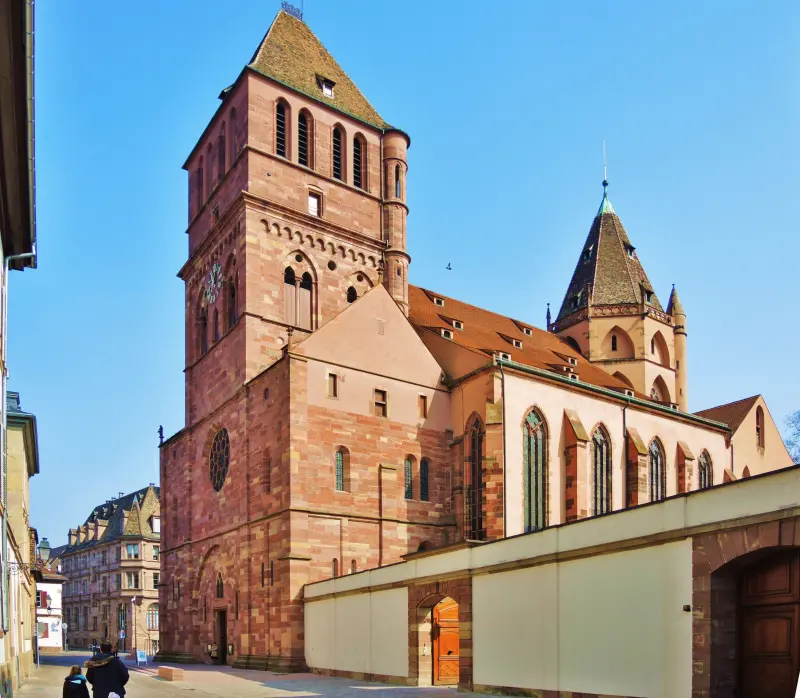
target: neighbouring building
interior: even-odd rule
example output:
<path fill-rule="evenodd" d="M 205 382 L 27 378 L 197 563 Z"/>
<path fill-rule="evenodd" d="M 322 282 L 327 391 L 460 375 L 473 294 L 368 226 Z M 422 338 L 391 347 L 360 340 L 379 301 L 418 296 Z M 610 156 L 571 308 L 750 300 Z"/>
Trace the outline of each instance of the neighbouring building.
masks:
<path fill-rule="evenodd" d="M 7 362 L 8 309 L 9 271 L 36 267 L 35 181 L 34 174 L 33 0 L 3 0 L 0 4 L 0 144 L 0 253 L 3 263 L 0 269 L 0 394 L 0 460 L 0 563 L 2 570 L 0 577 L 0 693 L 10 695 L 26 671 L 30 649 L 24 650 L 30 639 L 29 624 L 27 636 L 19 633 L 20 618 L 11 615 L 18 612 L 23 599 L 19 590 L 20 560 L 16 553 L 29 547 L 28 535 L 12 544 L 8 518 L 10 477 L 8 459 L 8 439 L 9 414 L 6 397 L 8 369 Z M 27 570 L 21 574 L 29 576 L 31 571 Z M 31 612 L 24 611 L 28 620 Z"/>
<path fill-rule="evenodd" d="M 69 543 L 60 554 L 62 572 L 68 579 L 63 588 L 63 616 L 67 625 L 66 642 L 69 649 L 84 649 L 104 641 L 118 644 L 120 651 L 144 650 L 150 655 L 158 651 L 161 518 L 159 500 L 159 488 L 152 485 L 130 494 L 111 499 L 94 508 L 81 526 L 69 530 Z"/>
<path fill-rule="evenodd" d="M 184 165 L 188 173 L 188 259 L 178 274 L 185 284 L 185 427 L 160 445 L 164 533 L 160 660 L 228 662 L 240 667 L 297 670 L 307 667 L 303 594 L 305 585 L 384 566 L 453 546 L 464 548 L 530 532 L 554 537 L 556 527 L 736 481 L 754 461 L 741 461 L 731 439 L 757 436 L 688 411 L 687 315 L 673 287 L 665 309 L 647 278 L 640 258 L 608 198 L 607 183 L 560 310 L 544 330 L 408 283 L 406 178 L 409 135 L 383 120 L 292 7 L 284 7 L 234 83 L 222 91 L 220 105 Z M 792 461 L 764 409 L 762 471 L 790 466 Z M 458 643 L 447 661 L 430 666 L 439 683 L 457 682 Z M 465 607 L 454 604 L 436 610 L 440 628 L 457 626 Z"/>
<path fill-rule="evenodd" d="M 5 510 L 7 533 L 7 580 L 9 600 L 8 612 L 10 641 L 5 646 L 5 662 L 10 668 L 10 680 L 14 690 L 29 675 L 35 659 L 35 634 L 36 601 L 37 537 L 36 530 L 30 526 L 30 478 L 39 473 L 39 459 L 36 416 L 22 410 L 19 393 L 8 391 L 7 396 L 7 506 Z"/>
<path fill-rule="evenodd" d="M 36 573 L 37 586 L 36 601 L 37 643 L 40 654 L 60 653 L 64 648 L 62 590 L 63 584 L 67 581 L 62 572 L 62 565 L 60 557 L 67 546 L 62 546 L 51 549 L 47 539 L 43 538 L 39 544 L 39 564 Z"/>

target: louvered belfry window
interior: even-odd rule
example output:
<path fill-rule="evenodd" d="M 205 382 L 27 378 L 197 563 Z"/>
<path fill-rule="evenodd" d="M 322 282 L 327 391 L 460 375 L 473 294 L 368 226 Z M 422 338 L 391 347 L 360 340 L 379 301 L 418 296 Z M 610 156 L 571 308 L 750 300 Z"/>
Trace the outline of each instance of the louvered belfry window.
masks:
<path fill-rule="evenodd" d="M 298 161 L 300 165 L 309 166 L 308 147 L 308 120 L 305 113 L 301 113 L 298 118 Z"/>
<path fill-rule="evenodd" d="M 353 140 L 353 185 L 358 188 L 362 188 L 362 143 L 359 137 Z"/>
<path fill-rule="evenodd" d="M 335 455 L 335 485 L 336 491 L 344 491 L 344 460 L 342 451 L 337 451 Z"/>
<path fill-rule="evenodd" d="M 278 103 L 276 107 L 276 154 L 282 157 L 287 157 L 287 143 L 286 120 L 286 109 L 284 103 Z"/>
<path fill-rule="evenodd" d="M 333 133 L 333 177 L 340 180 L 342 179 L 342 134 L 340 128 L 334 128 Z"/>
<path fill-rule="evenodd" d="M 404 495 L 405 499 L 413 499 L 413 482 L 412 463 L 411 459 L 407 458 L 404 463 Z"/>
<path fill-rule="evenodd" d="M 422 459 L 420 463 L 420 501 L 429 501 L 429 464 L 427 459 Z"/>

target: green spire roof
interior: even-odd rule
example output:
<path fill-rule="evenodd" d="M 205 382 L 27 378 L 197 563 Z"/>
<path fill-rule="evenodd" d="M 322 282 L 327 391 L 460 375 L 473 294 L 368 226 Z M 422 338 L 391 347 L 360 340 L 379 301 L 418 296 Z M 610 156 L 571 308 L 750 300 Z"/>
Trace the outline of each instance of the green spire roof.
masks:
<path fill-rule="evenodd" d="M 597 216 L 601 216 L 605 214 L 611 214 L 615 213 L 607 194 L 608 183 L 606 179 L 603 182 L 603 197 L 599 210 L 598 208 Z"/>

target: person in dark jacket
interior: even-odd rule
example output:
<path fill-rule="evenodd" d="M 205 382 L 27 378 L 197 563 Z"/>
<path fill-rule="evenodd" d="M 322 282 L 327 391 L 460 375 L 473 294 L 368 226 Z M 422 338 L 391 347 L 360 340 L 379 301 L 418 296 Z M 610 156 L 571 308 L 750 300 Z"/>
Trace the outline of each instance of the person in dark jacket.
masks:
<path fill-rule="evenodd" d="M 86 677 L 92 688 L 94 698 L 107 698 L 112 691 L 121 697 L 125 696 L 125 686 L 129 678 L 129 672 L 123 661 L 113 656 L 111 644 L 107 642 L 103 642 L 100 647 L 101 653 L 96 657 L 86 662 L 88 668 Z"/>
<path fill-rule="evenodd" d="M 77 665 L 71 667 L 69 676 L 65 678 L 63 690 L 63 698 L 91 698 L 86 684 L 86 678 L 81 672 L 81 667 Z"/>

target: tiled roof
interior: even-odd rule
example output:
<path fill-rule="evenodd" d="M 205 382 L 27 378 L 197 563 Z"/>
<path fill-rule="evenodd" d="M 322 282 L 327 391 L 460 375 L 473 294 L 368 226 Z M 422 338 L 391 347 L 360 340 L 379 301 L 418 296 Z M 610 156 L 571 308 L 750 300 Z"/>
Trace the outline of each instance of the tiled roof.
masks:
<path fill-rule="evenodd" d="M 642 286 L 653 292 L 649 304 L 661 312 L 662 307 L 619 218 L 611 205 L 605 187 L 603 199 L 591 227 L 557 317 L 557 322 L 580 310 L 587 308 L 591 297 L 591 305 L 639 304 L 642 300 Z M 572 300 L 577 297 L 577 304 Z"/>
<path fill-rule="evenodd" d="M 250 67 L 314 99 L 381 129 L 389 126 L 381 117 L 305 23 L 281 10 L 276 17 L 250 62 Z M 334 82 L 333 98 L 324 97 L 319 82 L 320 77 Z"/>
<path fill-rule="evenodd" d="M 706 409 L 695 413 L 698 416 L 726 424 L 735 432 L 742 423 L 761 395 L 754 396 L 719 406 Z"/>
<path fill-rule="evenodd" d="M 418 328 L 431 330 L 440 335 L 442 329 L 451 330 L 454 343 L 485 355 L 488 363 L 494 353 L 504 352 L 509 354 L 512 361 L 540 369 L 551 371 L 563 377 L 569 376 L 563 369 L 570 366 L 569 357 L 577 361 L 573 369 L 581 381 L 601 387 L 624 392 L 628 387 L 602 369 L 590 363 L 564 341 L 552 333 L 537 328 L 532 325 L 497 314 L 409 284 L 409 320 Z M 463 329 L 455 329 L 454 320 L 463 323 Z M 444 306 L 436 305 L 434 298 L 442 299 Z M 521 342 L 521 348 L 514 347 L 513 340 Z M 532 333 L 528 336 L 522 328 L 528 328 Z"/>

